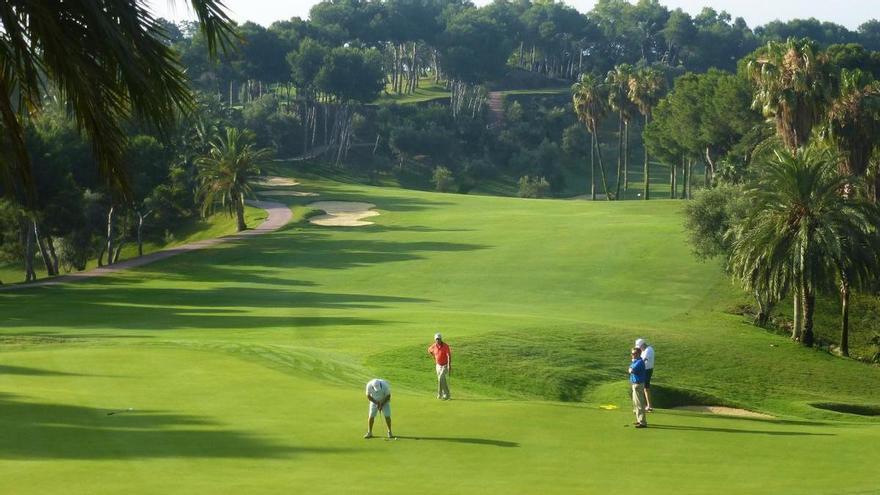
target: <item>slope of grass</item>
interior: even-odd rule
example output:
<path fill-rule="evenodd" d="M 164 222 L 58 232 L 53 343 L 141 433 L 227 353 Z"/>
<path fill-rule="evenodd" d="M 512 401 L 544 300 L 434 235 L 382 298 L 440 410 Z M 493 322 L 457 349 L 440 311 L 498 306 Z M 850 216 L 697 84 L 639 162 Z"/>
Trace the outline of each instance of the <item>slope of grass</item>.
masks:
<path fill-rule="evenodd" d="M 421 78 L 419 85 L 412 94 L 401 94 L 393 93 L 389 85 L 386 90 L 373 104 L 387 104 L 391 103 L 404 104 L 410 104 L 450 98 L 451 93 L 446 88 L 443 84 L 438 84 L 434 82 L 433 78 Z"/>
<path fill-rule="evenodd" d="M 309 177 L 301 188 L 319 192 L 322 200 L 365 200 L 377 205 L 376 225 L 360 228 L 325 228 L 298 223 L 275 233 L 187 255 L 87 283 L 0 293 L 0 424 L 0 487 L 11 493 L 277 493 L 279 488 L 324 493 L 413 493 L 439 472 L 449 473 L 444 488 L 455 493 L 619 493 L 643 489 L 646 478 L 658 494 L 747 493 L 827 494 L 869 492 L 877 487 L 871 466 L 880 460 L 878 418 L 813 405 L 846 404 L 873 408 L 880 404 L 880 369 L 793 345 L 784 337 L 760 331 L 725 311 L 741 300 L 715 264 L 694 262 L 684 241 L 679 201 L 585 202 L 449 195 L 368 186 Z M 656 383 L 666 406 L 689 401 L 739 406 L 775 415 L 773 420 L 710 417 L 671 410 L 652 412 L 649 430 L 634 431 L 626 399 L 627 350 L 637 336 L 645 336 L 657 347 Z M 377 374 L 392 381 L 396 441 L 362 440 L 366 409 L 362 383 Z M 451 402 L 435 400 L 433 368 L 425 350 L 435 331 L 442 331 L 455 352 Z M 313 198 L 285 198 L 301 219 Z M 618 405 L 615 411 L 600 411 L 598 404 Z M 638 476 L 622 475 L 638 463 Z"/>

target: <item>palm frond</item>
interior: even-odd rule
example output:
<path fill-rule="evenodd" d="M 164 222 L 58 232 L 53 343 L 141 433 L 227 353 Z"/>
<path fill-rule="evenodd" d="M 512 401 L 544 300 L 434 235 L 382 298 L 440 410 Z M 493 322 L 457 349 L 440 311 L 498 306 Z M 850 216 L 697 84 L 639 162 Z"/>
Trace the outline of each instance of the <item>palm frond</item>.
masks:
<path fill-rule="evenodd" d="M 125 197 L 130 193 L 129 178 L 122 161 L 127 139 L 122 125 L 129 119 L 141 119 L 163 133 L 172 131 L 176 111 L 190 111 L 193 102 L 186 78 L 173 52 L 164 41 L 166 34 L 141 0 L 46 1 L 8 0 L 0 4 L 0 109 L 6 131 L 11 135 L 7 140 L 14 152 L 14 159 L 2 174 L 5 192 L 32 191 L 29 157 L 22 147 L 24 120 L 40 110 L 45 89 L 51 84 L 66 103 L 78 126 L 90 138 L 100 171 L 110 187 Z M 222 10 L 223 4 L 216 0 L 191 0 L 212 50 L 219 44 L 224 47 L 232 31 L 231 21 Z"/>

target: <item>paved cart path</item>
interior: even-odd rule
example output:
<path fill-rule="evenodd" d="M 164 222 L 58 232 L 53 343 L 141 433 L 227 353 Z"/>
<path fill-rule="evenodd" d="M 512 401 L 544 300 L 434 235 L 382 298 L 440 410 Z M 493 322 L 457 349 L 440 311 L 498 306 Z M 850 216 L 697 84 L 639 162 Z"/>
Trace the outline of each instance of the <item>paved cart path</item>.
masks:
<path fill-rule="evenodd" d="M 198 241 L 155 252 L 139 257 L 121 261 L 111 265 L 88 270 L 45 279 L 30 283 L 22 283 L 4 286 L 0 286 L 0 291 L 6 291 L 76 282 L 82 280 L 105 276 L 120 271 L 146 265 L 184 253 L 203 249 L 227 242 L 245 239 L 275 231 L 287 224 L 292 219 L 292 213 L 288 206 L 281 203 L 255 200 L 247 202 L 249 205 L 266 210 L 268 215 L 265 221 L 256 228 L 233 234 L 212 239 Z"/>

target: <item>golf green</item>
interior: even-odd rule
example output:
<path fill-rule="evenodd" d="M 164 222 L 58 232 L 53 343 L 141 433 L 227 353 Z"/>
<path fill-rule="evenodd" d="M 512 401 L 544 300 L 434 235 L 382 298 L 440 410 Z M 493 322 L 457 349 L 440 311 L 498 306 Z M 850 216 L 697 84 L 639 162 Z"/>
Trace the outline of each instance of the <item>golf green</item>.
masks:
<path fill-rule="evenodd" d="M 0 293 L 0 426 L 0 490 L 4 493 L 275 493 L 306 489 L 311 493 L 407 493 L 435 489 L 461 493 L 623 493 L 649 488 L 654 493 L 869 493 L 877 487 L 872 467 L 880 461 L 878 417 L 815 408 L 814 403 L 863 405 L 869 414 L 880 401 L 880 369 L 800 347 L 729 314 L 741 297 L 715 265 L 694 261 L 684 240 L 679 201 L 599 203 L 449 195 L 304 179 L 302 189 L 320 193 L 320 200 L 368 201 L 381 213 L 367 228 L 319 227 L 301 221 L 275 233 L 184 255 L 117 275 L 81 283 Z M 635 430 L 627 403 L 625 369 L 632 340 L 643 335 L 657 347 L 657 394 L 662 405 L 710 404 L 739 407 L 773 415 L 774 419 L 720 417 L 663 408 L 649 415 L 650 429 Z M 395 441 L 364 438 L 367 406 L 362 386 L 375 375 L 392 382 Z M 435 399 L 433 366 L 425 351 L 434 332 L 442 331 L 453 349 L 452 402 Z M 313 198 L 286 197 L 300 221 Z"/>

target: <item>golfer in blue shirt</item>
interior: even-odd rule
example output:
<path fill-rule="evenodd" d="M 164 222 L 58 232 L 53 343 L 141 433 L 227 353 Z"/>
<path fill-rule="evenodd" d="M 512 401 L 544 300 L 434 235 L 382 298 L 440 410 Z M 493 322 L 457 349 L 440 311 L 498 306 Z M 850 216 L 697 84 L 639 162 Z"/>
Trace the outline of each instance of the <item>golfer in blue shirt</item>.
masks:
<path fill-rule="evenodd" d="M 646 369 L 644 361 L 641 358 L 641 349 L 635 346 L 631 351 L 631 363 L 628 369 L 632 391 L 632 396 L 634 411 L 636 417 L 635 428 L 646 428 L 647 424 L 645 414 L 645 409 L 643 401 L 646 377 Z"/>

